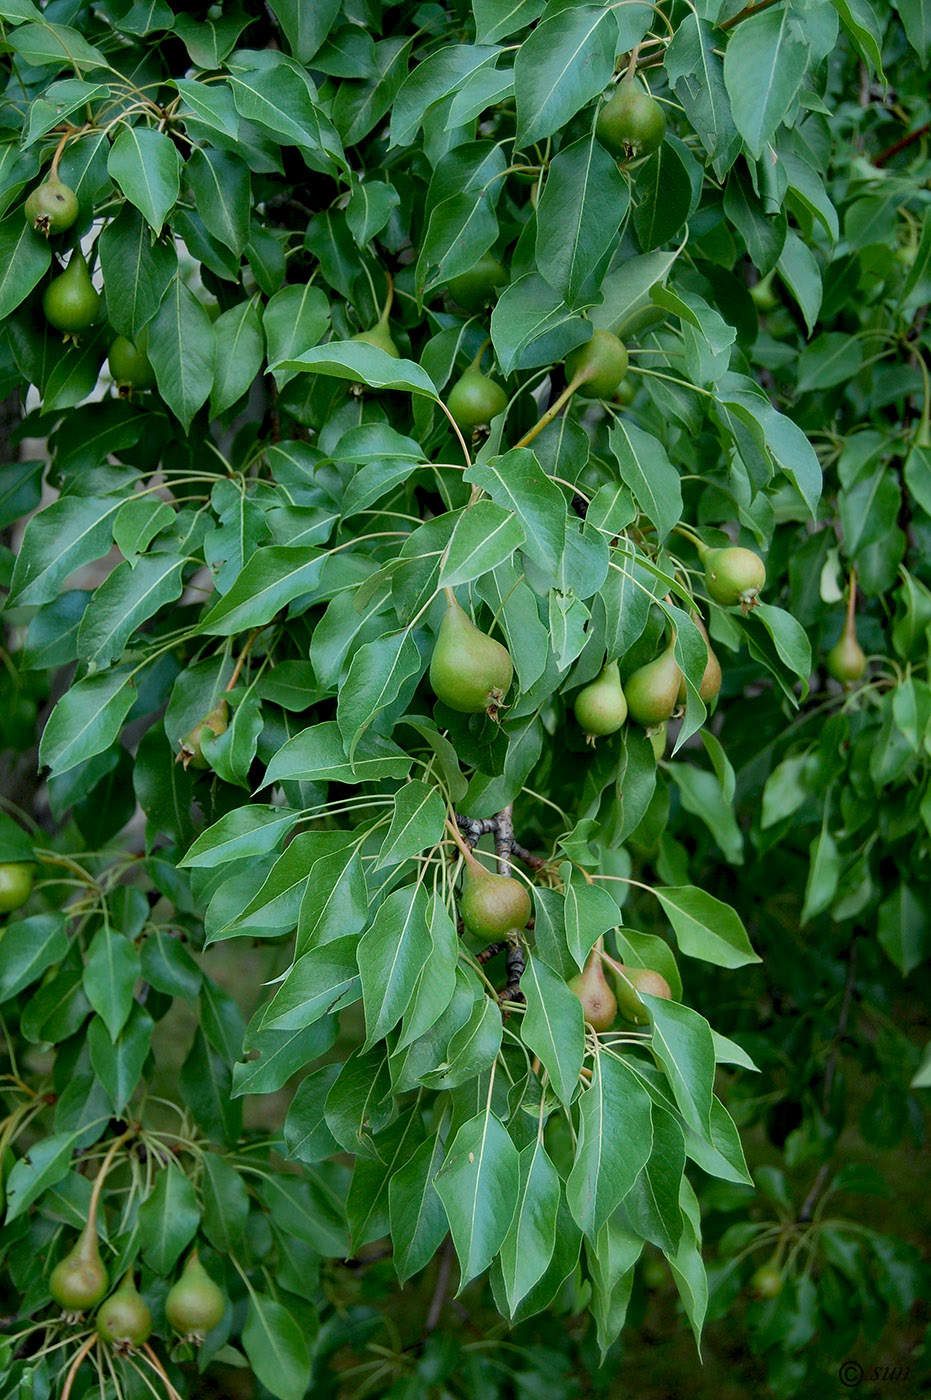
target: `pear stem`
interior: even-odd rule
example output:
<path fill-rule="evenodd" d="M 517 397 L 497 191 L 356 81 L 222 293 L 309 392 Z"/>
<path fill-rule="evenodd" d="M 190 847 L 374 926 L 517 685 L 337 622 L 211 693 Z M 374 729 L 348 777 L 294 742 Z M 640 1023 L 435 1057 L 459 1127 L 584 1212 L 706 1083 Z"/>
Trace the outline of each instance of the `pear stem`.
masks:
<path fill-rule="evenodd" d="M 518 448 L 525 447 L 549 424 L 577 390 L 591 377 L 591 372 L 587 373 L 579 371 L 555 401 L 530 430 L 514 445 Z"/>
<path fill-rule="evenodd" d="M 707 552 L 707 547 L 704 543 L 689 527 L 680 523 L 673 527 L 675 533 L 679 534 L 691 541 L 696 547 L 699 552 L 700 559 L 703 556 L 703 552 Z"/>
<path fill-rule="evenodd" d="M 455 823 L 447 817 L 446 825 L 469 868 L 474 868 L 486 874 L 484 869 L 474 856 L 471 849 L 464 839 Z"/>
<path fill-rule="evenodd" d="M 72 1388 L 78 1371 L 84 1359 L 98 1340 L 97 1332 L 93 1332 L 85 1341 L 75 1355 L 68 1372 L 62 1391 L 61 1400 L 68 1400 Z"/>
<path fill-rule="evenodd" d="M 631 50 L 625 79 L 630 80 L 634 79 L 640 48 L 640 44 L 638 44 Z"/>
<path fill-rule="evenodd" d="M 394 287 L 393 278 L 390 272 L 385 271 L 385 275 L 387 283 L 387 288 L 386 297 L 381 310 L 377 324 L 382 325 L 387 323 L 393 303 L 394 297 Z"/>
<path fill-rule="evenodd" d="M 483 342 L 474 358 L 469 366 L 469 370 L 479 373 L 481 372 L 481 362 L 485 351 L 491 344 L 491 340 L 489 336 Z"/>
<path fill-rule="evenodd" d="M 127 1130 L 112 1143 L 102 1162 L 95 1179 L 89 1204 L 87 1222 L 85 1229 L 95 1231 L 99 1201 L 105 1180 L 116 1154 L 121 1146 L 133 1135 L 132 1130 Z"/>
<path fill-rule="evenodd" d="M 849 582 L 849 593 L 845 624 L 845 634 L 849 637 L 856 637 L 856 631 L 855 620 L 857 575 L 855 567 L 850 569 Z"/>

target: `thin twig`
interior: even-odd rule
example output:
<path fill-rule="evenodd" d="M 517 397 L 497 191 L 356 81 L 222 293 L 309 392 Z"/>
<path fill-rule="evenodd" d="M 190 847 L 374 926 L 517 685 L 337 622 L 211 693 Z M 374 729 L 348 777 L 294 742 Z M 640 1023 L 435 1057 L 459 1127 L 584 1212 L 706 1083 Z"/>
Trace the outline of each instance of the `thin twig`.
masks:
<path fill-rule="evenodd" d="M 439 1321 L 446 1298 L 454 1257 L 454 1250 L 451 1236 L 447 1235 L 443 1246 L 434 1289 L 424 1326 L 424 1335 L 428 1334 L 435 1329 Z"/>
<path fill-rule="evenodd" d="M 926 122 L 925 124 L 888 147 L 873 159 L 872 164 L 877 167 L 881 167 L 890 159 L 900 151 L 917 141 L 931 130 L 931 122 Z"/>

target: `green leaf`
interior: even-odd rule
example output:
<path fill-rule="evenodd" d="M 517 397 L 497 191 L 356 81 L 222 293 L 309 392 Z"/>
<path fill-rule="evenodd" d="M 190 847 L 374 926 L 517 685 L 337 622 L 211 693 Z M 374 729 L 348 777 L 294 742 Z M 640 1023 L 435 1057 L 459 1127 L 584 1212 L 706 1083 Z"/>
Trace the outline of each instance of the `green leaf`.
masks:
<path fill-rule="evenodd" d="M 651 1051 L 665 1073 L 685 1122 L 699 1135 L 708 1137 L 710 1133 L 710 1117 L 715 1067 L 714 1046 L 710 1027 L 704 1017 L 689 1007 L 644 993 L 643 999 L 651 1024 Z"/>
<path fill-rule="evenodd" d="M 351 762 L 354 758 L 361 737 L 384 710 L 394 705 L 400 695 L 412 695 L 414 682 L 420 677 L 425 663 L 410 632 L 406 630 L 391 633 L 363 644 L 354 654 L 345 683 L 340 690 L 337 708 L 337 722 Z"/>
<path fill-rule="evenodd" d="M 267 623 L 282 609 L 299 596 L 310 593 L 318 582 L 327 556 L 321 551 L 299 546 L 271 546 L 255 550 L 227 593 L 213 605 L 201 622 L 201 630 L 209 634 L 228 636 Z"/>
<path fill-rule="evenodd" d="M 128 203 L 103 228 L 98 243 L 102 271 L 107 293 L 108 318 L 117 332 L 132 340 L 154 315 L 175 275 L 178 263 L 177 252 L 173 242 L 154 237 L 148 224 L 139 211 Z"/>
<path fill-rule="evenodd" d="M 180 278 L 176 277 L 170 285 L 149 327 L 147 354 L 155 371 L 159 392 L 187 431 L 196 412 L 207 400 L 213 384 L 217 349 L 215 329 L 205 309 Z"/>
<path fill-rule="evenodd" d="M 74 1150 L 87 1141 L 88 1125 L 82 1124 L 77 1130 L 46 1135 L 31 1145 L 27 1154 L 17 1160 L 10 1170 L 5 1182 L 6 1207 L 4 1219 L 6 1225 L 11 1224 L 45 1193 L 64 1179 L 71 1169 Z M 102 1117 L 95 1126 L 102 1128 L 105 1121 Z"/>
<path fill-rule="evenodd" d="M 144 127 L 122 124 L 111 147 L 107 163 L 108 171 L 124 195 L 143 215 L 156 235 L 160 232 L 167 216 L 177 201 L 180 190 L 181 157 L 175 144 L 162 132 Z"/>
<path fill-rule="evenodd" d="M 602 1050 L 597 1058 L 590 1086 L 579 1097 L 579 1133 L 573 1164 L 566 1185 L 568 1203 L 574 1217 L 588 1239 L 594 1240 L 603 1226 L 634 1182 L 650 1155 L 652 1147 L 651 1105 L 649 1096 L 632 1070 L 612 1054 Z"/>
<path fill-rule="evenodd" d="M 686 954 L 720 966 L 733 968 L 762 960 L 752 950 L 741 920 L 731 907 L 702 890 L 692 886 L 672 887 L 653 886 L 653 893 L 662 905 L 674 929 L 680 949 Z"/>
<path fill-rule="evenodd" d="M 416 269 L 415 282 L 420 295 L 464 272 L 468 272 L 497 239 L 498 222 L 494 209 L 494 199 L 498 192 L 493 186 L 455 194 L 435 205 L 431 210 Z"/>
<path fill-rule="evenodd" d="M 354 937 L 344 937 L 311 949 L 297 959 L 265 1010 L 261 1025 L 269 1030 L 295 1030 L 310 1025 L 336 1008 L 359 998 L 361 988 L 357 960 L 358 939 Z"/>
<path fill-rule="evenodd" d="M 152 1019 L 139 1005 L 132 1008 L 130 1017 L 118 1036 L 113 1041 L 104 1022 L 98 1015 L 93 1018 L 87 1029 L 91 1066 L 109 1097 L 115 1115 L 119 1116 L 124 1110 L 137 1086 L 146 1059 L 149 1053 L 154 1025 Z"/>
<path fill-rule="evenodd" d="M 408 1161 L 391 1179 L 388 1187 L 390 1229 L 394 1245 L 393 1262 L 400 1284 L 404 1283 L 431 1260 L 447 1232 L 447 1219 L 442 1200 L 435 1187 L 434 1181 L 444 1159 L 444 1147 L 438 1135 L 423 1142 Z"/>
<path fill-rule="evenodd" d="M 619 172 L 617 163 L 594 137 L 590 135 L 561 150 L 552 162 L 537 210 L 536 258 L 539 270 L 547 281 L 571 306 L 606 254 L 616 244 L 629 202 L 629 186 Z"/>
<path fill-rule="evenodd" d="M 346 1214 L 350 1229 L 350 1248 L 356 1253 L 367 1244 L 386 1235 L 390 1227 L 389 1206 L 389 1189 L 392 1178 L 411 1157 L 424 1138 L 424 1126 L 419 1108 L 416 1104 L 379 1135 L 376 1141 L 381 1160 L 358 1158 L 354 1165 L 352 1179 L 346 1201 Z"/>
<path fill-rule="evenodd" d="M 626 418 L 618 418 L 610 430 L 609 440 L 622 480 L 630 489 L 641 510 L 656 527 L 662 540 L 680 519 L 683 509 L 679 474 L 671 463 L 661 442 Z"/>
<path fill-rule="evenodd" d="M 618 1336 L 625 1322 L 633 1284 L 633 1270 L 642 1250 L 643 1241 L 625 1229 L 621 1220 L 613 1218 L 604 1225 L 594 1245 L 587 1250 L 592 1286 L 591 1310 L 596 1320 L 598 1342 L 603 1361 L 608 1349 Z"/>
<path fill-rule="evenodd" d="M 813 330 L 820 310 L 822 297 L 822 280 L 819 266 L 813 252 L 797 234 L 788 231 L 777 265 L 779 272 L 802 311 L 809 333 Z"/>
<path fill-rule="evenodd" d="M 279 21 L 294 57 L 302 64 L 309 63 L 325 40 L 341 8 L 340 0 L 270 0 L 269 7 Z"/>
<path fill-rule="evenodd" d="M 57 911 L 32 916 L 7 923 L 0 941 L 0 1003 L 7 1001 L 41 977 L 47 969 L 64 959 L 69 949 L 64 917 Z"/>
<path fill-rule="evenodd" d="M 689 215 L 692 199 L 691 180 L 682 155 L 674 142 L 666 141 L 648 157 L 636 175 L 636 201 L 631 215 L 641 250 L 646 254 L 666 243 L 678 234 Z"/>
<path fill-rule="evenodd" d="M 248 1360 L 260 1382 L 279 1400 L 301 1400 L 309 1385 L 311 1364 L 304 1333 L 292 1314 L 280 1303 L 251 1290 L 247 1316 L 242 1332 L 242 1344 Z"/>
<path fill-rule="evenodd" d="M 929 936 L 928 913 L 925 903 L 907 883 L 901 881 L 892 893 L 880 906 L 878 916 L 878 939 L 886 954 L 905 977 L 927 958 L 931 941 Z"/>
<path fill-rule="evenodd" d="M 533 452 L 527 448 L 515 448 L 488 464 L 475 464 L 465 472 L 465 480 L 482 487 L 499 506 L 513 512 L 524 531 L 526 539 L 524 553 L 543 577 L 554 585 L 558 580 L 559 563 L 565 545 L 567 513 L 565 500 L 558 488 L 547 476 Z"/>
<path fill-rule="evenodd" d="M 362 342 L 348 340 L 331 342 L 307 351 L 297 356 L 290 355 L 276 362 L 270 361 L 269 368 L 273 371 L 280 369 L 308 371 L 350 381 L 361 382 L 372 388 L 404 390 L 436 400 L 438 396 L 432 380 L 423 369 L 412 361 L 394 358 L 379 347 Z"/>
<path fill-rule="evenodd" d="M 39 762 L 57 775 L 64 773 L 109 748 L 118 739 L 124 720 L 136 699 L 131 670 L 125 668 L 97 673 L 77 683 L 61 697 L 46 724 L 39 746 Z"/>
<path fill-rule="evenodd" d="M 517 368 L 527 369 L 551 363 L 588 338 L 586 325 L 539 273 L 529 272 L 513 281 L 504 291 L 492 313 L 491 332 L 497 361 L 502 373 L 509 374 Z"/>
<path fill-rule="evenodd" d="M 872 5 L 866 0 L 831 0 L 857 51 L 861 56 L 868 69 L 874 70 L 882 82 L 886 82 L 882 64 L 882 30 Z"/>
<path fill-rule="evenodd" d="M 179 866 L 212 868 L 225 862 L 261 855 L 274 850 L 300 819 L 300 812 L 261 805 L 247 804 L 228 813 L 201 834 L 179 862 Z"/>
<path fill-rule="evenodd" d="M 235 1249 L 243 1237 L 249 1210 L 249 1199 L 242 1176 L 228 1158 L 212 1151 L 205 1151 L 200 1159 L 203 1170 L 201 1181 L 203 1205 L 202 1228 L 207 1239 L 220 1253 L 228 1253 Z"/>
<path fill-rule="evenodd" d="M 371 778 L 405 778 L 412 764 L 412 758 L 396 745 L 378 735 L 368 734 L 361 739 L 353 763 L 346 758 L 336 721 L 327 721 L 304 730 L 278 750 L 268 767 L 265 780 L 266 785 L 288 778 L 305 781 L 328 779 L 357 784 Z"/>
<path fill-rule="evenodd" d="M 500 1257 L 505 1289 L 512 1317 L 520 1302 L 544 1274 L 553 1255 L 561 1190 L 559 1177 L 539 1136 L 519 1154 L 519 1186 L 517 1203 L 508 1233 L 501 1246 Z"/>
<path fill-rule="evenodd" d="M 51 264 L 51 250 L 48 241 L 35 233 L 19 208 L 0 223 L 0 320 L 4 320 L 29 295 Z"/>
<path fill-rule="evenodd" d="M 652 1106 L 653 1148 L 650 1158 L 624 1199 L 624 1210 L 638 1235 L 667 1252 L 674 1252 L 678 1246 L 682 1230 L 682 1214 L 679 1202 L 679 1193 L 686 1157 L 683 1131 L 674 1115 L 654 1102 Z"/>
<path fill-rule="evenodd" d="M 564 981 L 543 962 L 528 953 L 526 970 L 521 984 L 528 1006 L 521 1025 L 521 1038 L 531 1051 L 540 1059 L 561 1102 L 568 1107 L 579 1087 L 579 1075 L 584 1057 L 585 1035 L 581 1003 Z"/>
<path fill-rule="evenodd" d="M 428 108 L 451 92 L 455 92 L 473 71 L 495 61 L 499 49 L 474 45 L 447 44 L 417 65 L 404 80 L 391 106 L 390 138 L 392 146 L 409 144 L 421 126 Z"/>
<path fill-rule="evenodd" d="M 222 354 L 218 354 L 210 402 L 211 416 L 219 416 L 246 394 L 259 374 L 264 360 L 264 338 L 259 310 L 255 299 L 250 299 L 223 313 L 216 321 L 214 327 L 217 345 L 222 347 Z"/>
<path fill-rule="evenodd" d="M 666 51 L 664 65 L 668 79 L 683 107 L 690 125 L 697 133 L 718 177 L 722 178 L 733 163 L 740 149 L 740 138 L 732 114 L 721 60 L 715 52 L 715 35 L 711 23 L 690 12 L 681 21 Z"/>
<path fill-rule="evenodd" d="M 554 13 L 542 21 L 520 47 L 515 62 L 515 88 L 518 121 L 517 140 L 521 149 L 552 134 L 606 88 L 612 76 L 618 39 L 617 21 L 612 10 L 597 6 L 581 4 Z"/>
<path fill-rule="evenodd" d="M 143 1258 L 156 1274 L 163 1276 L 171 1272 L 183 1251 L 190 1243 L 196 1234 L 200 1220 L 194 1189 L 188 1177 L 177 1167 L 169 1165 L 157 1173 L 154 1188 L 140 1205 L 138 1215 L 139 1239 Z"/>
<path fill-rule="evenodd" d="M 519 1186 L 519 1155 L 506 1129 L 497 1117 L 487 1108 L 460 1127 L 434 1184 L 445 1208 L 460 1267 L 459 1293 L 474 1278 L 488 1267 L 507 1235 L 518 1200 Z"/>
<path fill-rule="evenodd" d="M 18 607 L 51 602 L 62 592 L 67 580 L 73 572 L 108 552 L 113 532 L 113 518 L 123 503 L 118 500 L 103 500 L 90 496 L 67 496 L 48 505 L 28 522 L 15 564 L 10 590 L 10 604 Z"/>
<path fill-rule="evenodd" d="M 384 839 L 375 869 L 379 870 L 399 863 L 435 846 L 444 834 L 446 806 L 438 789 L 419 780 L 411 780 L 397 793 L 390 826 Z"/>
<path fill-rule="evenodd" d="M 724 80 L 730 97 L 734 121 L 754 159 L 760 159 L 766 146 L 785 117 L 805 73 L 809 58 L 809 48 L 789 7 L 781 6 L 742 20 L 728 39 L 724 62 Z"/>
<path fill-rule="evenodd" d="M 184 168 L 193 193 L 196 209 L 208 231 L 235 254 L 241 255 L 250 235 L 251 192 L 249 168 L 241 158 L 228 152 L 208 147 L 199 147 L 194 149 Z"/>
<path fill-rule="evenodd" d="M 328 328 L 330 313 L 328 299 L 320 288 L 307 284 L 285 287 L 270 298 L 263 315 L 263 327 L 267 341 L 269 366 L 273 370 L 279 390 L 296 372 L 276 368 L 281 362 L 302 354 L 317 344 Z"/>
<path fill-rule="evenodd" d="M 61 24 L 50 23 L 43 19 L 41 23 L 25 23 L 7 36 L 6 43 L 28 64 L 35 67 L 52 65 L 58 68 L 71 65 L 80 77 L 85 69 L 110 68 L 109 64 L 100 50 L 88 43 L 78 30 Z"/>
<path fill-rule="evenodd" d="M 83 981 L 84 990 L 89 1002 L 106 1026 L 112 1041 L 116 1039 L 128 1019 L 134 1005 L 133 992 L 141 971 L 140 957 L 133 943 L 120 933 L 104 925 L 95 935 L 86 954 Z"/>
<path fill-rule="evenodd" d="M 567 946 L 579 969 L 583 968 L 590 950 L 601 935 L 622 921 L 617 904 L 603 887 L 586 881 L 583 876 L 564 865 L 561 870 L 565 880 L 565 926 Z"/>
<path fill-rule="evenodd" d="M 162 607 L 180 596 L 183 586 L 181 572 L 186 562 L 184 558 L 166 553 L 156 553 L 140 558 L 133 567 L 128 563 L 119 564 L 95 592 L 84 613 L 78 633 L 78 656 L 88 661 L 105 667 L 119 660 L 131 635 Z"/>
<path fill-rule="evenodd" d="M 427 896 L 421 884 L 405 887 L 389 894 L 376 913 L 371 926 L 358 943 L 358 964 L 361 977 L 366 1029 L 365 1051 L 388 1033 L 400 1020 L 410 1001 L 423 965 L 431 950 L 432 942 L 426 919 Z"/>

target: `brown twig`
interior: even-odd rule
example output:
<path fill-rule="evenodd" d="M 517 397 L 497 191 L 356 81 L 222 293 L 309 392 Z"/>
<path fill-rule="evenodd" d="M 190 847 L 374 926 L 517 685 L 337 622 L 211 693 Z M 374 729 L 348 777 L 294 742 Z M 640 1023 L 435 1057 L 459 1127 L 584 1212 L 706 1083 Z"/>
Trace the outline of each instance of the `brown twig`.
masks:
<path fill-rule="evenodd" d="M 931 122 L 926 122 L 925 124 L 888 147 L 873 159 L 872 164 L 877 167 L 881 167 L 890 159 L 899 152 L 915 142 L 931 130 Z"/>
<path fill-rule="evenodd" d="M 447 1235 L 443 1246 L 434 1289 L 424 1325 L 424 1335 L 430 1334 L 438 1324 L 446 1298 L 454 1257 L 454 1250 L 451 1236 Z"/>
<path fill-rule="evenodd" d="M 732 17 L 717 26 L 722 32 L 730 29 L 749 17 L 766 10 L 777 4 L 781 0 L 758 0 L 758 3 L 751 4 Z"/>

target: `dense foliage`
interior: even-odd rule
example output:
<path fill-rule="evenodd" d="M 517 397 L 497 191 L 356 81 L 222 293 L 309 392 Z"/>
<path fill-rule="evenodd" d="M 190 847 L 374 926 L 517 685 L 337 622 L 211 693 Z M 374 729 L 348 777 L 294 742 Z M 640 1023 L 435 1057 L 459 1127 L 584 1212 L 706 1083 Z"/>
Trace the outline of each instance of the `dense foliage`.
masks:
<path fill-rule="evenodd" d="M 3 649 L 0 653 L 0 940 L 3 1395 L 165 1394 L 483 1396 L 604 1394 L 654 1306 L 699 1339 L 724 1318 L 754 1385 L 798 1394 L 896 1321 L 902 1365 L 918 1354 L 913 1305 L 929 1282 L 908 1214 L 890 1215 L 885 1169 L 923 1141 L 921 995 L 931 951 L 931 461 L 928 17 L 922 0 L 703 0 L 699 5 L 521 0 L 417 5 L 376 0 L 287 0 L 174 10 L 163 0 L 0 0 L 5 80 L 0 118 L 0 376 L 8 407 L 0 495 Z"/>

